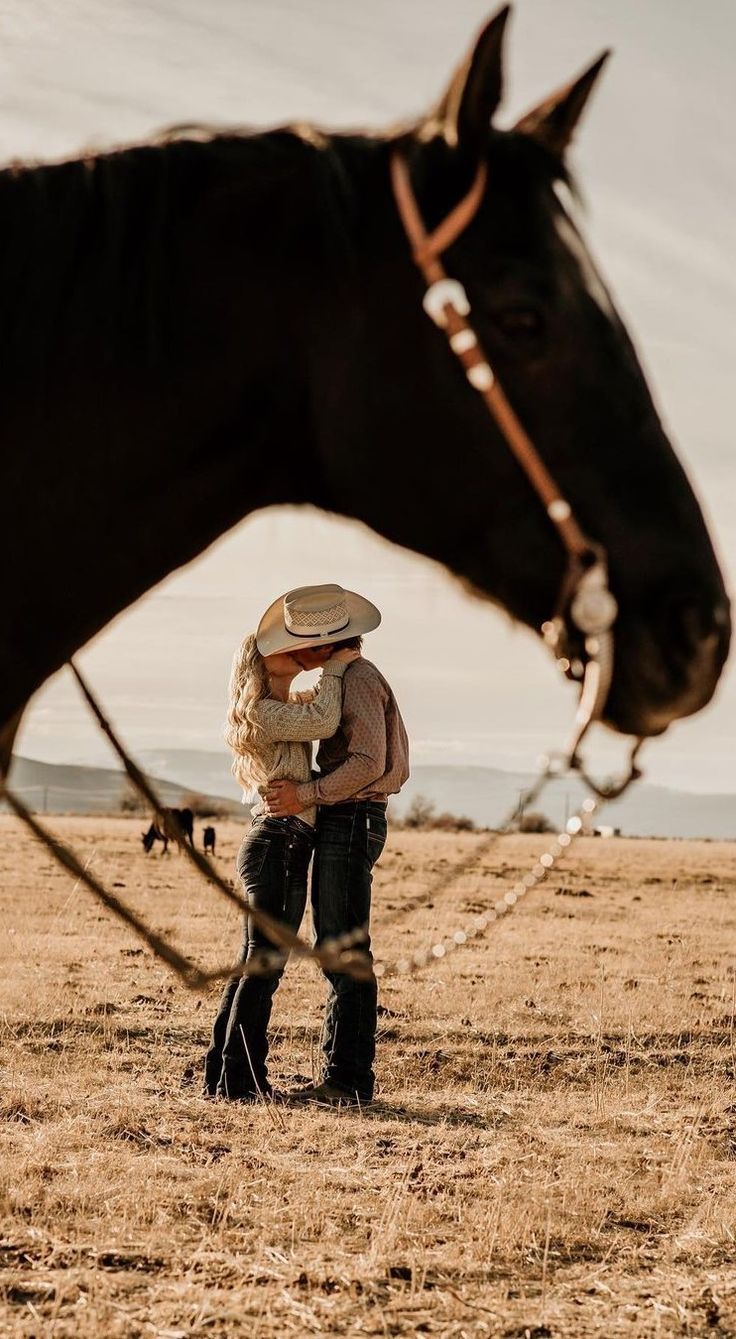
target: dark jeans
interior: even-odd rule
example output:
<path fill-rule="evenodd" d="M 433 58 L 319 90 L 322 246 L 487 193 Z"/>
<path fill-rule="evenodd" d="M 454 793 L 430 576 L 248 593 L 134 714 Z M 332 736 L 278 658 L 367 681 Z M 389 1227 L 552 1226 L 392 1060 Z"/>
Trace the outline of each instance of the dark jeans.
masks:
<path fill-rule="evenodd" d="M 205 1090 L 213 1095 L 217 1093 L 230 1098 L 251 1097 L 257 1091 L 270 1092 L 267 1070 L 268 1030 L 274 994 L 284 970 L 284 963 L 267 973 L 230 979 L 224 988 L 205 1064 Z M 237 869 L 250 903 L 297 931 L 301 922 L 306 904 L 308 868 L 314 842 L 312 827 L 297 818 L 257 818 L 241 846 L 237 858 Z M 247 918 L 242 959 L 248 962 L 264 951 L 273 951 L 274 945 Z"/>
<path fill-rule="evenodd" d="M 372 870 L 385 845 L 387 830 L 385 805 L 368 801 L 353 801 L 318 808 L 317 841 L 311 891 L 312 911 L 317 945 L 352 930 L 370 925 Z M 367 1101 L 373 1097 L 377 994 L 376 980 L 359 981 L 346 974 L 326 972 L 329 988 L 322 1038 L 324 1059 L 323 1078 Z M 369 936 L 359 947 L 370 953 Z"/>

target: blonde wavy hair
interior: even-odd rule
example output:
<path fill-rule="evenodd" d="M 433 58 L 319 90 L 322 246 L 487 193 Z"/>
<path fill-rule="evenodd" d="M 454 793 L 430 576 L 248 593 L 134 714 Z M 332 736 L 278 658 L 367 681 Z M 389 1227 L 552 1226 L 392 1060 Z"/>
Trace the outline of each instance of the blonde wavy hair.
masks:
<path fill-rule="evenodd" d="M 233 658 L 228 694 L 228 709 L 224 737 L 234 756 L 231 769 L 238 782 L 247 790 L 267 779 L 258 761 L 258 742 L 263 730 L 257 719 L 257 705 L 270 695 L 270 683 L 264 660 L 257 647 L 255 635 L 250 633 L 243 639 Z"/>

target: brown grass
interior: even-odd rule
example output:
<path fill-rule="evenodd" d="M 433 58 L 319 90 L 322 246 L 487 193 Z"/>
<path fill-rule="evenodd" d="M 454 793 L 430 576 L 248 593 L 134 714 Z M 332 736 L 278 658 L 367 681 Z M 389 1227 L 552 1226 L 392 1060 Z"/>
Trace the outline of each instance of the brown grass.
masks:
<path fill-rule="evenodd" d="M 193 998 L 21 834 L 14 819 L 0 819 L 2 1096 L 0 1100 L 0 1333 L 4 1336 L 153 1336 L 410 1335 L 534 1337 L 736 1335 L 736 1096 L 734 1092 L 736 975 L 733 964 L 735 848 L 724 843 L 582 841 L 550 881 L 487 935 L 413 980 L 391 980 L 383 988 L 379 1052 L 380 1104 L 362 1113 L 231 1108 L 199 1098 L 199 1072 L 216 998 Z M 471 859 L 483 836 L 395 832 L 377 873 L 375 935 L 378 951 L 397 954 L 435 940 L 489 905 L 545 844 L 540 837 L 504 837 L 480 863 Z M 52 824 L 160 928 L 212 963 L 238 947 L 239 927 L 233 914 L 177 855 L 143 857 L 137 819 L 67 819 Z M 272 1076 L 284 1088 L 313 1073 L 318 1051 L 322 982 L 310 964 L 294 964 L 277 997 Z M 239 835 L 235 824 L 218 824 L 220 869 L 229 871 Z"/>

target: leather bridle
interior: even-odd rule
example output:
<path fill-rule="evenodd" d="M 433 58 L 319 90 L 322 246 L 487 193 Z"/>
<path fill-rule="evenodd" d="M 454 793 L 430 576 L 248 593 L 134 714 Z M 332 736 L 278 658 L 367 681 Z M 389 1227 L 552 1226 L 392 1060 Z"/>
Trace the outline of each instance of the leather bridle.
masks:
<path fill-rule="evenodd" d="M 468 192 L 431 234 L 426 234 L 404 159 L 395 151 L 391 159 L 391 177 L 397 205 L 417 265 L 425 278 L 424 310 L 445 334 L 470 383 L 481 396 L 557 530 L 567 555 L 567 565 L 553 617 L 541 627 L 543 634 L 565 672 L 572 668 L 566 654 L 568 619 L 583 634 L 587 661 L 582 669 L 583 683 L 572 742 L 564 755 L 544 757 L 539 775 L 519 803 L 517 815 L 538 798 L 547 783 L 566 769 L 574 769 L 599 799 L 617 798 L 641 774 L 635 762 L 641 740 L 633 743 L 627 776 L 617 783 L 597 784 L 586 771 L 577 750 L 585 732 L 602 711 L 609 691 L 613 664 L 613 626 L 618 611 L 608 587 L 606 555 L 601 546 L 588 539 L 497 382 L 469 320 L 470 306 L 463 286 L 447 274 L 439 258 L 472 222 L 484 194 L 487 173 L 482 163 Z M 7 785 L 7 777 L 0 772 L 0 795 L 58 863 L 92 891 L 99 901 L 130 927 L 194 989 L 234 974 L 250 975 L 250 963 L 204 971 L 153 930 L 115 894 L 109 891 L 73 852 L 45 829 Z M 201 853 L 188 845 L 177 823 L 179 847 L 217 889 L 254 919 L 278 950 L 255 965 L 256 972 L 282 966 L 290 950 L 316 960 L 325 971 L 340 971 L 362 979 L 374 980 L 373 966 L 362 950 L 364 927 L 311 949 L 291 930 L 244 900 Z M 457 930 L 450 939 L 392 965 L 399 975 L 423 968 L 478 935 L 546 876 L 577 833 L 598 807 L 598 800 L 586 799 L 547 853 L 483 915 L 475 918 L 469 931 Z M 118 755 L 132 784 L 158 817 L 165 811 L 149 782 L 125 750 L 79 671 L 70 665 L 96 719 Z"/>
<path fill-rule="evenodd" d="M 608 587 L 607 556 L 601 545 L 589 539 L 580 526 L 567 499 L 562 494 L 498 382 L 469 320 L 471 303 L 460 281 L 448 276 L 440 257 L 472 223 L 483 197 L 487 181 L 487 167 L 481 162 L 469 191 L 431 233 L 427 234 L 412 186 L 407 161 L 397 149 L 390 158 L 391 181 L 398 211 L 416 263 L 427 285 L 422 304 L 428 316 L 444 332 L 472 387 L 479 393 L 556 529 L 567 555 L 567 564 L 555 610 L 540 631 L 562 670 L 583 680 L 573 736 L 567 754 L 567 765 L 576 765 L 578 746 L 591 723 L 600 717 L 607 699 L 613 671 L 613 627 L 617 614 L 617 602 Z M 568 651 L 568 621 L 583 635 L 586 660 L 578 670 Z"/>

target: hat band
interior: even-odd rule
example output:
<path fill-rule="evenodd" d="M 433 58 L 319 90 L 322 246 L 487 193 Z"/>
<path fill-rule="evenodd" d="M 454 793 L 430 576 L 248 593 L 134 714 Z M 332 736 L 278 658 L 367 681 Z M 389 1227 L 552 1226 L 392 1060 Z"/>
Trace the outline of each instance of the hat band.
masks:
<path fill-rule="evenodd" d="M 350 620 L 349 615 L 343 624 L 324 629 L 324 628 L 319 629 L 313 626 L 303 625 L 299 630 L 295 630 L 285 625 L 285 631 L 296 638 L 302 639 L 307 638 L 311 639 L 316 638 L 328 640 L 349 626 Z"/>

